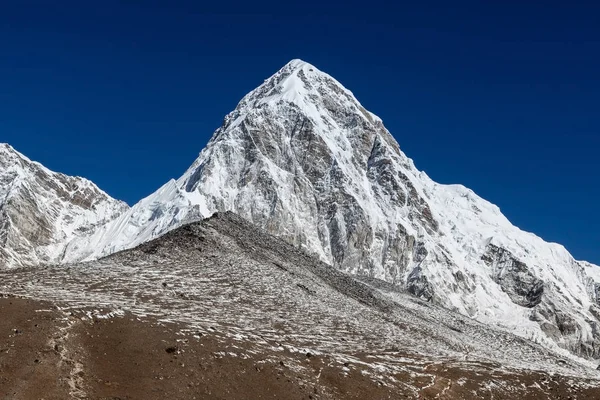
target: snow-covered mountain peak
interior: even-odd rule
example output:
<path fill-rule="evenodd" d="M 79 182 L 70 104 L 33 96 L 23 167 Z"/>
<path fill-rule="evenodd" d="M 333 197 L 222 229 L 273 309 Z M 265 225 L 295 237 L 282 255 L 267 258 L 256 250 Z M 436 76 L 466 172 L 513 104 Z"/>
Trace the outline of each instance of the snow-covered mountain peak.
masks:
<path fill-rule="evenodd" d="M 70 176 L 60 173 L 52 171 L 40 163 L 32 160 L 6 143 L 0 143 L 0 166 L 3 168 L 0 171 L 0 176 L 5 179 L 17 177 L 27 178 L 18 182 L 30 184 L 36 183 L 45 186 L 49 183 L 60 183 L 64 192 L 60 193 L 64 198 L 72 200 L 81 195 L 94 195 L 106 199 L 111 198 L 108 194 L 102 190 L 91 181 L 85 178 L 78 176 Z M 7 190 L 8 186 L 0 184 L 0 190 Z M 36 179 L 34 181 L 30 180 L 32 173 Z M 120 203 L 126 203 L 115 200 Z"/>
<path fill-rule="evenodd" d="M 0 153 L 16 152 L 12 146 L 9 145 L 11 144 L 5 143 L 1 143 L 0 141 Z"/>
<path fill-rule="evenodd" d="M 118 218 L 87 237 L 75 240 L 67 247 L 66 260 L 92 259 L 145 242 L 187 222 L 209 216 L 218 211 L 231 211 L 338 268 L 356 274 L 379 278 L 401 287 L 418 296 L 487 323 L 493 323 L 549 346 L 559 346 L 586 357 L 600 357 L 600 282 L 594 266 L 575 261 L 565 249 L 517 228 L 492 204 L 461 185 L 441 185 L 417 170 L 379 118 L 365 109 L 353 94 L 332 77 L 303 61 L 293 60 L 244 97 L 216 131 L 205 149 L 179 179 L 168 183 Z"/>
<path fill-rule="evenodd" d="M 0 162 L 2 162 L 4 167 L 8 167 L 10 166 L 15 168 L 18 167 L 24 168 L 28 166 L 35 165 L 39 169 L 49 172 L 52 172 L 41 164 L 37 162 L 33 161 L 23 154 L 18 151 L 9 144 L 7 143 L 0 143 Z"/>
<path fill-rule="evenodd" d="M 292 59 L 281 69 L 286 69 L 286 68 L 294 70 L 297 69 L 307 66 L 310 68 L 314 68 L 314 66 L 303 60 L 299 59 Z"/>
<path fill-rule="evenodd" d="M 14 151 L 14 149 L 7 143 L 0 143 L 0 154 L 7 153 L 10 151 Z"/>
<path fill-rule="evenodd" d="M 87 179 L 69 176 L 51 171 L 42 165 L 29 159 L 7 144 L 0 144 L 0 267 L 9 267 L 61 261 L 65 246 L 74 238 L 90 234 L 96 227 L 106 224 L 128 208 L 125 203 L 113 199 Z"/>
<path fill-rule="evenodd" d="M 298 59 L 291 61 L 269 78 L 261 85 L 244 97 L 239 104 L 235 111 L 243 111 L 244 109 L 277 104 L 281 102 L 288 102 L 294 104 L 308 116 L 312 118 L 315 123 L 335 125 L 335 118 L 326 118 L 327 111 L 334 105 L 343 105 L 364 118 L 370 123 L 380 122 L 379 118 L 365 110 L 353 94 L 334 78 L 310 64 Z"/>
<path fill-rule="evenodd" d="M 13 147 L 6 143 L 0 143 L 0 162 L 3 168 L 14 167 L 23 163 L 30 163 L 31 161 L 25 156 L 14 149 Z"/>

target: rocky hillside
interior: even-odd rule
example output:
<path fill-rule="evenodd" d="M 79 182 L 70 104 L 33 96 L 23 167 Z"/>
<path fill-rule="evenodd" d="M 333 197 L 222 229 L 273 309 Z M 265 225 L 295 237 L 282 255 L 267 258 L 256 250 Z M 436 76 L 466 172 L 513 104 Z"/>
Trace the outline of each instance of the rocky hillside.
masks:
<path fill-rule="evenodd" d="M 394 285 L 372 278 L 361 279 L 333 268 L 286 242 L 270 235 L 234 214 L 224 213 L 198 223 L 183 226 L 155 240 L 100 260 L 87 263 L 0 271 L 0 293 L 30 299 L 27 304 L 15 297 L 0 299 L 0 359 L 4 368 L 0 378 L 0 394 L 16 399 L 39 398 L 41 386 L 47 395 L 76 398 L 221 399 L 270 398 L 309 399 L 437 399 L 516 399 L 597 399 L 600 376 L 595 364 L 580 361 L 443 308 L 398 290 Z"/>

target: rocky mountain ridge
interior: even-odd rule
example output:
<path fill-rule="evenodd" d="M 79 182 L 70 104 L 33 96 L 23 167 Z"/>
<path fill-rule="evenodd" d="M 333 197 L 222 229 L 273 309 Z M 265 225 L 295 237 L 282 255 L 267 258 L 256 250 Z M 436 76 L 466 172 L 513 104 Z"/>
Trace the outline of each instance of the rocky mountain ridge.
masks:
<path fill-rule="evenodd" d="M 30 160 L 7 144 L 0 144 L 0 266 L 11 267 L 59 262 L 63 259 L 66 245 L 73 239 L 87 235 L 115 218 L 129 208 L 125 203 L 112 198 L 87 179 L 52 172 L 40 164 Z"/>

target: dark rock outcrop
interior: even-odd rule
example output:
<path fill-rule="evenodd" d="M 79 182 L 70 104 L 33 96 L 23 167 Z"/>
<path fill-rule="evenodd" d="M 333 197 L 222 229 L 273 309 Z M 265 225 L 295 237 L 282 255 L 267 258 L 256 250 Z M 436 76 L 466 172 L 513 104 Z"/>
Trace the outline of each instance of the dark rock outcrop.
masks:
<path fill-rule="evenodd" d="M 482 259 L 488 266 L 492 267 L 494 281 L 498 283 L 502 289 L 510 298 L 515 303 L 524 307 L 532 308 L 541 303 L 544 292 L 544 282 L 536 277 L 530 270 L 526 264 L 518 260 L 508 251 L 492 244 L 488 244 Z"/>

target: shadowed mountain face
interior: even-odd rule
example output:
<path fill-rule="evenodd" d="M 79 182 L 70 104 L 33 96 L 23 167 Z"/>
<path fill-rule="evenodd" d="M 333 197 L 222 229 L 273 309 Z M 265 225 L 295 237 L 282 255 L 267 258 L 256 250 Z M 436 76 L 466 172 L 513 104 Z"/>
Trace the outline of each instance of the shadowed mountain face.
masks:
<path fill-rule="evenodd" d="M 50 171 L 41 165 L 31 161 L 8 145 L 0 143 L 0 268 L 56 262 L 62 259 L 66 245 L 72 239 L 90 234 L 125 211 L 129 207 L 124 203 L 113 199 L 86 179 L 68 176 Z"/>
<path fill-rule="evenodd" d="M 596 358 L 600 356 L 599 301 L 596 288 L 600 281 L 600 268 L 574 259 L 562 246 L 549 243 L 512 225 L 496 207 L 463 186 L 437 184 L 416 168 L 378 118 L 364 109 L 353 95 L 332 77 L 305 62 L 295 59 L 242 99 L 234 111 L 228 115 L 200 156 L 178 180 L 171 181 L 110 223 L 85 236 L 71 241 L 64 252 L 66 261 L 91 260 L 143 243 L 185 223 L 207 217 L 218 211 L 232 211 L 267 231 L 305 249 L 336 268 L 361 276 L 384 280 L 415 295 L 480 321 L 505 327 L 524 337 L 551 347 L 559 346 L 583 357 Z"/>
<path fill-rule="evenodd" d="M 485 398 L 555 398 L 561 396 L 584 399 L 600 395 L 597 388 L 600 383 L 595 368 L 498 329 L 480 323 L 398 290 L 395 285 L 373 278 L 360 279 L 333 268 L 291 244 L 268 234 L 233 213 L 220 213 L 209 219 L 181 227 L 155 240 L 97 261 L 79 264 L 0 271 L 0 292 L 50 302 L 46 304 L 30 303 L 26 307 L 40 307 L 45 312 L 32 312 L 26 329 L 9 337 L 17 342 L 21 335 L 32 335 L 29 347 L 16 346 L 18 351 L 42 354 L 39 379 L 46 379 L 48 374 L 62 375 L 53 381 L 70 383 L 50 390 L 69 392 L 73 398 L 122 397 L 146 394 L 146 398 L 244 398 L 249 392 L 261 397 L 332 399 L 347 398 L 443 398 L 462 399 Z M 3 387 L 28 387 L 16 378 L 23 372 L 12 357 Z M 36 328 L 57 331 L 50 347 L 57 346 L 57 352 L 43 351 L 45 344 L 35 341 Z M 12 321 L 21 313 L 4 305 L 3 320 Z M 61 369 L 49 370 L 42 366 L 56 358 L 63 360 Z M 39 315 L 45 317 L 35 328 L 31 326 Z M 232 375 L 238 384 L 230 386 Z"/>

